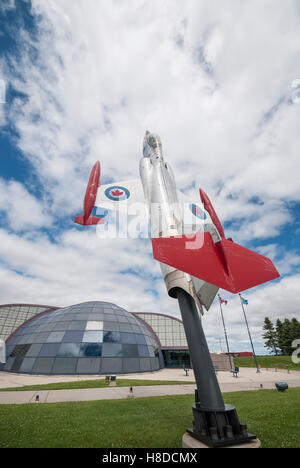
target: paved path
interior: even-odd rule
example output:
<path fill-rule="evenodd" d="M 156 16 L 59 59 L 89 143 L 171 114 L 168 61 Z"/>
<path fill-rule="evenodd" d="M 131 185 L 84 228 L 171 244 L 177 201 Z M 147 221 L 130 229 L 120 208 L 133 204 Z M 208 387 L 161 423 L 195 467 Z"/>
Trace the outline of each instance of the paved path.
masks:
<path fill-rule="evenodd" d="M 107 388 L 77 389 L 67 390 L 20 391 L 16 392 L 0 392 L 0 404 L 6 404 L 13 403 L 17 404 L 26 403 L 31 403 L 35 402 L 35 395 L 39 395 L 40 402 L 45 403 L 80 401 L 108 400 L 129 398 L 129 387 L 109 387 Z M 134 397 L 137 398 L 153 396 L 175 395 L 186 394 L 190 394 L 194 393 L 194 385 L 176 385 L 172 386 L 158 385 L 159 386 L 134 387 Z"/>
<path fill-rule="evenodd" d="M 76 401 L 89 401 L 119 399 L 128 398 L 129 392 L 129 387 L 107 387 L 105 388 L 58 390 L 27 391 L 7 392 L 0 392 L 0 404 L 15 404 L 34 403 L 37 393 L 40 398 L 40 402 L 45 403 Z M 255 390 L 260 388 L 275 389 L 275 381 L 286 381 L 290 387 L 300 387 L 300 372 L 294 372 L 289 373 L 279 372 L 263 371 L 258 375 L 254 369 L 246 369 L 242 368 L 238 378 L 234 378 L 229 372 L 219 372 L 218 377 L 219 382 L 222 392 L 231 392 L 245 390 Z M 185 385 L 168 385 L 146 386 L 138 386 L 134 387 L 134 398 L 156 396 L 179 395 L 184 394 L 193 394 L 196 386 L 190 383 Z M 183 379 L 183 370 L 176 370 L 164 370 L 155 374 L 145 375 L 146 374 L 130 375 L 131 379 L 142 378 L 152 380 L 169 380 L 193 381 L 193 373 L 191 372 L 187 380 Z M 31 377 L 37 379 L 38 376 L 25 376 L 26 384 L 28 385 Z M 10 375 L 14 379 L 16 375 L 9 374 L 3 377 L 10 381 Z M 117 379 L 125 378 L 129 378 L 129 376 L 118 376 Z M 77 380 L 73 377 L 68 377 L 68 380 Z M 56 378 L 56 381 L 61 381 L 63 378 Z M 43 383 L 47 383 L 43 379 Z M 2 379 L 4 374 L 1 374 Z"/>

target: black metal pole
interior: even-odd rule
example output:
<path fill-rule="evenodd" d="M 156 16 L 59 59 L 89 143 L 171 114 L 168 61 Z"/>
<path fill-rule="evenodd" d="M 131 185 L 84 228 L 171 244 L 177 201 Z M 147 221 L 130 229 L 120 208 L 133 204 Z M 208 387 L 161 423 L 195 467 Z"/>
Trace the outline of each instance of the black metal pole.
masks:
<path fill-rule="evenodd" d="M 230 368 L 232 371 L 232 361 L 229 348 L 229 344 L 228 341 L 226 328 L 224 319 L 222 307 L 221 303 L 221 299 L 220 295 L 218 295 L 219 299 L 221 314 L 223 325 L 226 342 L 228 355 L 228 356 L 230 364 Z"/>
<path fill-rule="evenodd" d="M 204 332 L 202 326 L 200 315 L 193 297 L 183 289 L 177 288 L 177 295 L 183 323 L 188 344 L 196 382 L 197 390 L 195 396 L 196 400 L 193 409 L 194 420 L 193 421 L 193 429 L 186 429 L 192 436 L 211 447 L 218 447 L 242 443 L 257 437 L 253 434 L 249 434 L 246 425 L 240 423 L 235 407 L 224 403 L 222 395 L 213 365 Z"/>
<path fill-rule="evenodd" d="M 257 360 L 251 335 L 249 327 L 248 322 L 245 311 L 241 294 L 239 294 L 242 307 L 243 312 L 246 325 L 250 341 L 253 353 L 253 355 L 255 363 L 257 369 L 257 373 L 261 372 L 260 371 L 258 365 Z"/>
<path fill-rule="evenodd" d="M 178 299 L 187 340 L 196 381 L 200 403 L 202 408 L 210 409 L 223 410 L 225 406 L 211 358 L 206 339 L 203 330 L 200 316 L 194 300 L 189 294 L 182 289 L 178 289 L 177 297 Z"/>

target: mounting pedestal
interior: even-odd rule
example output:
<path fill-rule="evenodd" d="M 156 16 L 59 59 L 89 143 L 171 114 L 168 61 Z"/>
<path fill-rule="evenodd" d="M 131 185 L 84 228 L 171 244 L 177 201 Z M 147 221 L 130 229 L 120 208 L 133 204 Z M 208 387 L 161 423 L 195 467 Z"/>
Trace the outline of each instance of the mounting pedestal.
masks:
<path fill-rule="evenodd" d="M 202 326 L 200 315 L 194 300 L 184 289 L 177 288 L 177 295 L 187 340 L 196 381 L 197 389 L 195 393 L 195 405 L 193 405 L 193 413 L 194 417 L 193 428 L 187 430 L 190 435 L 211 447 L 218 447 L 231 445 L 235 445 L 249 441 L 257 437 L 253 434 L 249 434 L 245 424 L 240 424 L 238 416 L 235 407 L 230 405 L 225 405 L 217 379 L 204 333 Z"/>

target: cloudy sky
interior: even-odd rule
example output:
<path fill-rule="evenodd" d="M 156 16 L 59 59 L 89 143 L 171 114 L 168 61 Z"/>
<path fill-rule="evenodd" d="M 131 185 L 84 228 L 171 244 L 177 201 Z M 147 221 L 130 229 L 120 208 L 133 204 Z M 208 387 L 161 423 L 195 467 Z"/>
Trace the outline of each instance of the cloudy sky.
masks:
<path fill-rule="evenodd" d="M 177 301 L 167 296 L 158 265 L 152 258 L 150 240 L 100 239 L 94 226 L 87 229 L 73 224 L 74 217 L 81 213 L 85 188 L 92 165 L 99 159 L 102 167 L 102 183 L 137 178 L 143 137 L 146 128 L 161 135 L 166 160 L 172 165 L 179 188 L 194 199 L 198 199 L 198 188 L 202 187 L 210 196 L 229 236 L 237 242 L 272 258 L 281 274 L 280 279 L 244 293 L 249 302 L 247 312 L 257 352 L 263 353 L 262 326 L 264 317 L 279 318 L 299 316 L 300 262 L 299 240 L 300 222 L 299 150 L 300 146 L 300 8 L 298 0 L 252 0 L 248 2 L 236 0 L 60 0 L 0 0 L 0 303 L 35 303 L 63 306 L 87 300 L 103 300 L 113 302 L 131 311 L 158 311 L 179 316 Z M 231 350 L 251 350 L 238 297 L 222 292 L 222 296 L 229 301 L 224 312 Z M 226 349 L 217 299 L 203 320 L 211 350 Z"/>

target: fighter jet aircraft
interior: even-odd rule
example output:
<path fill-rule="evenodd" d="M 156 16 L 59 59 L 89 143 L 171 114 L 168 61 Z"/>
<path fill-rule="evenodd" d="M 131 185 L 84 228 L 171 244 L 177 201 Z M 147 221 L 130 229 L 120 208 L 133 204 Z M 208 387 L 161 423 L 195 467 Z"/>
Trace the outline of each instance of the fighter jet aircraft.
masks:
<path fill-rule="evenodd" d="M 176 182 L 170 165 L 163 158 L 162 145 L 159 136 L 147 131 L 144 138 L 143 156 L 140 162 L 140 178 L 136 180 L 100 185 L 100 165 L 99 160 L 93 167 L 85 196 L 83 216 L 74 218 L 76 223 L 86 225 L 105 223 L 105 215 L 96 214 L 99 208 L 128 211 L 134 203 L 143 204 L 145 214 L 150 220 L 153 251 L 154 258 L 160 262 L 162 272 L 169 295 L 177 298 L 176 288 L 183 289 L 194 298 L 202 314 L 204 306 L 208 311 L 220 287 L 232 293 L 237 293 L 279 277 L 279 274 L 270 259 L 234 243 L 231 239 L 226 239 L 222 225 L 206 193 L 200 188 L 200 200 L 192 201 L 176 188 Z"/>

